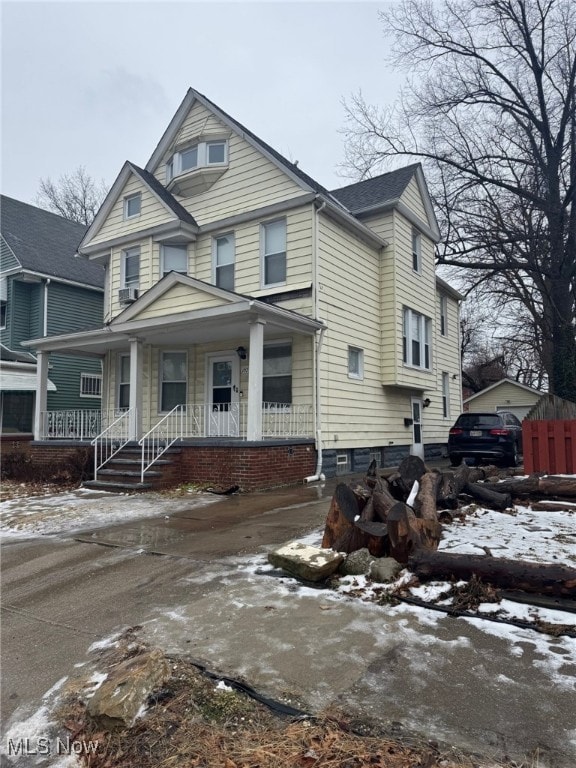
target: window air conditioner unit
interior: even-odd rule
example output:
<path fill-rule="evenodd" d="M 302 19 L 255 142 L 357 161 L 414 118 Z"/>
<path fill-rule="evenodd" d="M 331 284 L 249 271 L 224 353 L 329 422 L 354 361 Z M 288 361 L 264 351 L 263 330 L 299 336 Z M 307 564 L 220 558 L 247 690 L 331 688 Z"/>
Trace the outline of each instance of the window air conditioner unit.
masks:
<path fill-rule="evenodd" d="M 120 289 L 118 295 L 118 300 L 120 304 L 128 304 L 133 302 L 137 300 L 139 292 L 137 288 L 131 287 L 128 288 Z"/>

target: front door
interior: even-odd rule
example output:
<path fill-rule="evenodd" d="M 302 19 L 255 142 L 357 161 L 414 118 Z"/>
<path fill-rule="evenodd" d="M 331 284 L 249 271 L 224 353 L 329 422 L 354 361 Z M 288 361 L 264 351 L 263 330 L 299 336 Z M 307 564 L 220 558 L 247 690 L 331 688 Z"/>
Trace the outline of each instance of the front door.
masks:
<path fill-rule="evenodd" d="M 421 398 L 411 398 L 412 415 L 413 441 L 410 454 L 418 456 L 422 459 L 424 459 L 424 448 L 422 438 L 422 410 L 423 404 Z"/>
<path fill-rule="evenodd" d="M 208 397 L 207 420 L 207 435 L 211 436 L 238 437 L 240 430 L 239 395 L 239 365 L 237 355 L 229 354 L 208 356 Z"/>

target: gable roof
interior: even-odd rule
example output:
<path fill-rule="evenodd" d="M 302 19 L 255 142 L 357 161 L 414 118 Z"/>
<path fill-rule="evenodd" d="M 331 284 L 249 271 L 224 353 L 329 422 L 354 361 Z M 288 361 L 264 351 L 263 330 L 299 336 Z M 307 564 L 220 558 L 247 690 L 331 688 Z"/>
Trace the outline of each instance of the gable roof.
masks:
<path fill-rule="evenodd" d="M 481 396 L 505 384 L 511 384 L 521 390 L 538 396 L 543 395 L 541 391 L 528 386 L 509 378 L 504 378 L 499 381 L 486 387 L 478 392 L 463 400 L 463 402 L 468 403 Z"/>
<path fill-rule="evenodd" d="M 130 175 L 136 175 L 173 217 L 187 225 L 197 228 L 197 224 L 194 218 L 158 180 L 147 170 L 142 169 L 130 162 L 126 161 L 109 191 L 96 216 L 78 246 L 78 251 L 83 251 L 85 245 L 89 243 L 96 235 L 106 220 L 112 208 L 118 199 Z"/>
<path fill-rule="evenodd" d="M 86 230 L 84 225 L 68 220 L 56 214 L 3 195 L 0 199 L 0 230 L 3 238 L 22 269 L 53 278 L 76 282 L 91 287 L 103 288 L 104 283 L 104 270 L 98 265 L 90 263 L 75 256 L 79 244 Z"/>
<path fill-rule="evenodd" d="M 378 206 L 397 201 L 405 190 L 420 164 L 416 163 L 384 174 L 332 190 L 331 194 L 335 197 L 352 212 L 355 213 Z"/>

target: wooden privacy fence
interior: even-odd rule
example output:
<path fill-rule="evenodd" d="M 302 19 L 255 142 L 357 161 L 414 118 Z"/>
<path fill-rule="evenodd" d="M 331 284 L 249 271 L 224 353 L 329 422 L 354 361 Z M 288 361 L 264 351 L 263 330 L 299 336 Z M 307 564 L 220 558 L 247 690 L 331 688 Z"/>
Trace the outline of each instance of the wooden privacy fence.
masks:
<path fill-rule="evenodd" d="M 564 420 L 529 420 L 525 419 L 522 424 L 523 438 L 524 471 L 528 474 L 535 472 L 544 472 L 556 474 L 576 474 L 576 419 Z"/>

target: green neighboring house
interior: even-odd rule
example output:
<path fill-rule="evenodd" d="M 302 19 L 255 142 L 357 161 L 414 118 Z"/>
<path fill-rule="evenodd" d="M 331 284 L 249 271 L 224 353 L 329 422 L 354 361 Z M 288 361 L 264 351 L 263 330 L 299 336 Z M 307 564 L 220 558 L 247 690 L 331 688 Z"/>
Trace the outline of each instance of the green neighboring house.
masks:
<path fill-rule="evenodd" d="M 34 405 L 36 390 L 36 357 L 20 343 L 28 339 L 86 330 L 101 326 L 103 314 L 104 268 L 76 257 L 76 250 L 86 231 L 86 227 L 39 208 L 2 195 L 0 200 L 0 422 L 3 436 L 33 433 Z M 101 404 L 101 364 L 98 358 L 59 354 L 50 357 L 47 411 L 68 409 L 69 418 L 78 420 L 76 413 L 99 412 Z M 51 432 L 78 433 L 77 427 L 70 422 L 66 425 L 50 425 Z"/>

